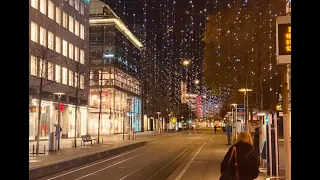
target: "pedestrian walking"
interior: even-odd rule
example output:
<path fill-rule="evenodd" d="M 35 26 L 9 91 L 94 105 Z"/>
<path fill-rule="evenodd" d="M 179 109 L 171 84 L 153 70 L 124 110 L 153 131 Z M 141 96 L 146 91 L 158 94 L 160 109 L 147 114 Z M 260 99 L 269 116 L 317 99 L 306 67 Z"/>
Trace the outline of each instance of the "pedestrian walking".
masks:
<path fill-rule="evenodd" d="M 253 180 L 258 177 L 259 173 L 259 164 L 260 166 L 259 160 L 257 156 L 254 152 L 253 143 L 250 133 L 246 132 L 242 132 L 238 135 L 237 142 L 237 143 L 231 147 L 230 147 L 221 164 L 221 168 L 220 171 L 221 173 L 220 180 L 231 180 L 229 179 L 235 180 L 233 179 L 242 180 Z"/>
<path fill-rule="evenodd" d="M 214 129 L 215 135 L 217 131 L 217 126 L 215 124 Z"/>

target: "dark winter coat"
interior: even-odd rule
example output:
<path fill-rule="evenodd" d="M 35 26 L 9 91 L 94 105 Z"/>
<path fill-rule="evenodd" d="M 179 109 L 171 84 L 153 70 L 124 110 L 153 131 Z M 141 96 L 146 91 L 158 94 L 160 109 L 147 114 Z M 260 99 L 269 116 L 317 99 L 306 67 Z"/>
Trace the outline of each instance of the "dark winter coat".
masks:
<path fill-rule="evenodd" d="M 259 138 L 259 128 L 258 126 L 255 130 L 254 137 L 254 143 L 253 141 L 254 146 L 254 150 L 257 156 L 261 155 L 260 154 L 260 147 L 259 143 L 260 145 Z"/>
<path fill-rule="evenodd" d="M 253 150 L 253 146 L 247 143 L 238 142 L 230 148 L 229 149 L 223 160 L 221 164 L 221 168 L 220 172 L 223 173 L 228 167 L 228 163 L 232 150 L 232 149 L 235 145 L 237 152 L 237 156 L 239 171 L 239 180 L 252 180 L 258 177 L 259 173 L 259 166 L 260 166 L 258 157 L 257 156 L 254 152 Z M 234 160 L 236 159 L 232 158 L 232 162 L 236 161 Z"/>

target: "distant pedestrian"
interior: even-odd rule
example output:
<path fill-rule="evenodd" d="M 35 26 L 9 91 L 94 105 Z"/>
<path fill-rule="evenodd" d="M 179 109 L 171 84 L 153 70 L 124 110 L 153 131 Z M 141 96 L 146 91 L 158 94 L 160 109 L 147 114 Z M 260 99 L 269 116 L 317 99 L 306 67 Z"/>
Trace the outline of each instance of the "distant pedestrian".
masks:
<path fill-rule="evenodd" d="M 259 143 L 260 145 L 259 134 L 259 126 L 256 128 L 255 129 L 253 141 L 254 150 L 257 156 L 259 157 L 260 155 L 260 147 Z"/>
<path fill-rule="evenodd" d="M 221 173 L 220 180 L 234 179 L 241 180 L 252 180 L 258 177 L 259 173 L 259 164 L 260 166 L 259 160 L 257 156 L 254 152 L 253 146 L 253 142 L 250 133 L 246 132 L 241 132 L 238 137 L 237 139 L 237 143 L 231 147 L 230 147 L 221 164 L 221 168 L 220 171 Z"/>
<path fill-rule="evenodd" d="M 215 124 L 214 129 L 215 135 L 217 131 L 217 126 Z"/>

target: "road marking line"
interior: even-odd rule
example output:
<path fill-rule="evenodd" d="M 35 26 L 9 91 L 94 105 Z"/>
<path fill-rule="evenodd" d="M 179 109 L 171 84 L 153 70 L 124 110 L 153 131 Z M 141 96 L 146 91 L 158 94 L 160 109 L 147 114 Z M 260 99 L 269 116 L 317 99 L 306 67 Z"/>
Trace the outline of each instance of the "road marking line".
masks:
<path fill-rule="evenodd" d="M 120 179 L 118 180 L 122 180 L 125 179 L 138 171 L 146 167 L 154 162 L 160 158 L 164 156 L 174 150 L 181 146 L 183 144 L 181 144 L 176 147 L 170 150 L 165 153 L 162 154 L 156 158 L 152 161 L 143 166 L 128 174 Z"/>
<path fill-rule="evenodd" d="M 51 180 L 56 179 L 63 176 L 79 171 L 83 169 L 85 169 L 96 165 L 99 164 L 109 161 L 114 159 L 128 154 L 134 152 L 138 150 L 139 149 L 131 151 L 118 155 L 113 157 L 99 162 L 83 167 L 72 171 L 67 172 L 63 174 L 61 174 L 57 176 L 47 179 L 47 180 Z"/>
<path fill-rule="evenodd" d="M 185 173 L 186 171 L 194 160 L 204 146 L 212 137 L 212 135 L 209 140 L 205 141 L 202 145 L 190 160 L 188 163 L 179 174 L 175 179 L 176 180 L 180 180 Z"/>
<path fill-rule="evenodd" d="M 158 174 L 164 169 L 174 162 L 174 161 L 187 151 L 192 145 L 191 145 L 188 147 L 177 156 L 171 161 L 160 169 L 149 178 L 147 179 L 150 180 Z"/>
<path fill-rule="evenodd" d="M 118 164 L 120 164 L 131 159 L 140 155 L 142 154 L 137 154 L 139 155 L 136 155 L 127 159 L 120 161 L 111 165 L 101 169 L 88 174 L 84 176 L 80 177 L 74 180 L 79 180 L 89 176 L 97 173 L 104 170 L 114 166 Z"/>

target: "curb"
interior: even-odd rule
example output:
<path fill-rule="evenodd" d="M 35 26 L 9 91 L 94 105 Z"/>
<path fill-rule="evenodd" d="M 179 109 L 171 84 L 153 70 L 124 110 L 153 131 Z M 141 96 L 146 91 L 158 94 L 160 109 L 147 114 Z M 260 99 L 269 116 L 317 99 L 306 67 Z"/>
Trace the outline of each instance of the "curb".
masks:
<path fill-rule="evenodd" d="M 106 157 L 121 153 L 130 150 L 143 146 L 148 142 L 145 141 L 141 141 L 143 142 L 139 142 L 132 144 L 123 146 L 111 149 L 104 151 L 102 151 L 92 154 L 86 156 L 78 157 L 68 160 L 56 163 L 57 164 L 51 164 L 46 166 L 38 167 L 29 170 L 29 180 L 31 180 L 55 173 L 71 168 L 95 161 Z"/>

